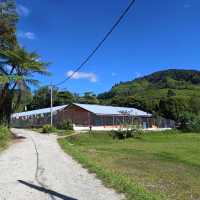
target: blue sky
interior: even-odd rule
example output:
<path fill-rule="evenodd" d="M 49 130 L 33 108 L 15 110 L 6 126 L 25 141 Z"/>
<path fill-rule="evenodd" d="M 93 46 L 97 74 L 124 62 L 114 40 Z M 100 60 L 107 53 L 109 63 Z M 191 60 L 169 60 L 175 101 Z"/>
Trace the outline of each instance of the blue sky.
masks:
<path fill-rule="evenodd" d="M 198 0 L 137 0 L 133 8 L 132 8 L 125 19 L 104 45 L 92 59 L 73 79 L 65 83 L 60 87 L 79 93 L 90 91 L 97 93 L 103 92 L 110 89 L 112 85 L 121 81 L 125 81 L 157 71 L 171 68 L 200 69 L 200 1 Z M 44 61 L 52 62 L 48 70 L 53 73 L 51 77 L 38 77 L 42 85 L 47 84 L 52 81 L 54 83 L 61 81 L 77 67 L 102 38 L 122 11 L 128 4 L 129 0 L 72 0 L 17 0 L 18 11 L 21 17 L 18 26 L 18 38 L 21 44 L 29 50 L 38 52 Z"/>

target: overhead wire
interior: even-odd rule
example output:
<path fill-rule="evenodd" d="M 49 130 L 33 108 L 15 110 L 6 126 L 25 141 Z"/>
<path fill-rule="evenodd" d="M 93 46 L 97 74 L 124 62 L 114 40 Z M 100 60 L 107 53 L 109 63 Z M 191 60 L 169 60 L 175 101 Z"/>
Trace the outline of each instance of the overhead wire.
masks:
<path fill-rule="evenodd" d="M 117 19 L 116 21 L 111 28 L 105 35 L 103 38 L 91 52 L 83 61 L 69 76 L 62 81 L 54 85 L 54 86 L 58 86 L 64 84 L 64 83 L 72 78 L 73 78 L 74 75 L 76 75 L 76 73 L 80 71 L 85 65 L 95 54 L 100 48 L 113 32 L 117 27 L 123 19 L 127 14 L 128 12 L 134 4 L 136 0 L 131 0 L 127 7 Z"/>

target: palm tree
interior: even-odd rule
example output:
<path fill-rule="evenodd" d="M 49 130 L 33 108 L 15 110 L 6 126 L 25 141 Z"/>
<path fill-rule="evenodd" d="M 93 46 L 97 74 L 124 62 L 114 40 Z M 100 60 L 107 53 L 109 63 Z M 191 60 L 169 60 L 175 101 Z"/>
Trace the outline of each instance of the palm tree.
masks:
<path fill-rule="evenodd" d="M 17 46 L 11 50 L 0 50 L 0 123 L 4 123 L 9 124 L 10 120 L 11 113 L 16 109 L 19 104 L 24 91 L 29 90 L 29 85 L 37 85 L 39 82 L 32 77 L 36 73 L 46 75 L 48 74 L 47 69 L 48 63 L 42 62 L 40 61 L 40 57 L 35 52 L 29 53 L 23 48 Z M 17 101 L 13 101 L 15 95 L 17 95 Z"/>
<path fill-rule="evenodd" d="M 12 49 L 13 45 L 15 45 L 17 44 L 16 31 L 16 26 L 18 19 L 18 18 L 16 10 L 16 4 L 15 0 L 0 0 L 0 49 Z"/>

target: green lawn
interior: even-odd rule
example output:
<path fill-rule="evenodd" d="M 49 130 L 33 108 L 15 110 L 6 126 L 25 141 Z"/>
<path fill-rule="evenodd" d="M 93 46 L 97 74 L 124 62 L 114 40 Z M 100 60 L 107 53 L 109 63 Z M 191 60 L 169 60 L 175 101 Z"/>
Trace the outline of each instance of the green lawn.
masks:
<path fill-rule="evenodd" d="M 151 133 L 143 135 L 138 139 L 114 140 L 106 133 L 95 133 L 91 135 L 86 134 L 58 140 L 65 151 L 69 153 L 92 172 L 95 172 L 99 178 L 101 178 L 106 185 L 113 187 L 118 191 L 123 192 L 127 195 L 127 199 L 175 199 L 179 200 L 200 199 L 200 134 L 161 133 Z"/>
<path fill-rule="evenodd" d="M 0 151 L 4 150 L 8 145 L 9 142 L 11 137 L 10 138 L 10 133 L 8 129 L 4 127 L 0 126 Z"/>

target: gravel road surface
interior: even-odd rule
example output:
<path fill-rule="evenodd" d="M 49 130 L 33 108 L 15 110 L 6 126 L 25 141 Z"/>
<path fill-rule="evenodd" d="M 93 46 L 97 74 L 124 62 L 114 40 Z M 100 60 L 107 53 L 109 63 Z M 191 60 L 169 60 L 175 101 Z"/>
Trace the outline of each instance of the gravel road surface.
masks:
<path fill-rule="evenodd" d="M 0 200 L 119 200 L 124 198 L 122 194 L 121 196 L 111 189 L 109 189 L 102 185 L 101 181 L 96 178 L 94 174 L 90 174 L 68 155 L 63 152 L 57 143 L 56 136 L 52 135 L 44 135 L 27 130 L 17 129 L 12 129 L 13 132 L 26 138 L 16 142 L 8 149 L 0 154 Z"/>

